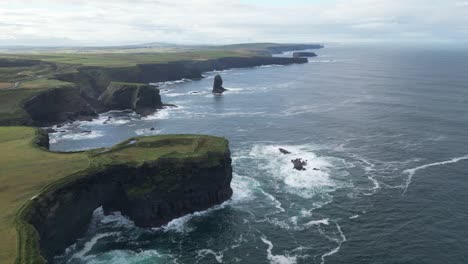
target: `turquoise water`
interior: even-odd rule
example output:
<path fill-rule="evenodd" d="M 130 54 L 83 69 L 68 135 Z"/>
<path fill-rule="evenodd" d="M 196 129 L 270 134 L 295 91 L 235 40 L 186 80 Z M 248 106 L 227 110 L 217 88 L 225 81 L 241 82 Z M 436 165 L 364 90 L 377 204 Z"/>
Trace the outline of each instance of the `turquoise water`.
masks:
<path fill-rule="evenodd" d="M 180 133 L 198 133 L 219 135 L 229 139 L 233 157 L 234 178 L 232 184 L 234 195 L 230 201 L 209 210 L 180 218 L 159 229 L 140 229 L 118 212 L 105 217 L 100 209 L 96 210 L 87 234 L 56 259 L 57 263 L 356 263 L 467 263 L 468 259 L 468 178 L 468 106 L 468 50 L 441 47 L 425 49 L 370 46 L 366 47 L 330 46 L 316 52 L 320 55 L 304 65 L 278 66 L 231 70 L 220 72 L 229 91 L 222 96 L 213 96 L 210 91 L 215 73 L 208 73 L 202 81 L 184 81 L 161 84 L 163 101 L 177 105 L 143 119 L 131 113 L 110 112 L 93 121 L 71 124 L 62 128 L 65 132 L 51 135 L 52 149 L 66 151 L 107 146 L 137 135 Z M 292 171 L 291 158 L 308 159 L 308 171 Z M 287 156 L 278 152 L 279 146 L 293 153 Z M 110 114 L 113 118 L 110 124 L 102 124 Z M 93 130 L 91 134 L 81 134 L 82 130 Z"/>

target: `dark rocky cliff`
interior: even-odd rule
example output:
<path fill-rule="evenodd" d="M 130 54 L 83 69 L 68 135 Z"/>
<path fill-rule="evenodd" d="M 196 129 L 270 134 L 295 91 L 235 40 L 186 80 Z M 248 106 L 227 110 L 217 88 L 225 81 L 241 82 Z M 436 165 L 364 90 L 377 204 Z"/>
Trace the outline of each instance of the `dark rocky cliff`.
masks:
<path fill-rule="evenodd" d="M 24 103 L 23 108 L 30 116 L 34 125 L 42 126 L 53 125 L 53 124 L 93 117 L 97 115 L 96 110 L 82 97 L 78 88 L 57 88 L 55 89 L 51 89 L 40 93 Z"/>
<path fill-rule="evenodd" d="M 296 58 L 264 57 L 229 57 L 216 59 L 196 61 L 182 61 L 152 64 L 142 64 L 131 67 L 111 68 L 83 67 L 77 73 L 59 75 L 56 77 L 60 80 L 77 83 L 81 90 L 82 94 L 89 98 L 97 99 L 104 93 L 111 82 L 147 83 L 172 81 L 184 79 L 199 79 L 203 78 L 202 73 L 217 70 L 223 70 L 233 68 L 243 68 L 267 65 L 285 65 L 308 62 L 307 58 Z"/>
<path fill-rule="evenodd" d="M 139 114 L 145 115 L 149 114 L 162 107 L 161 97 L 160 96 L 159 91 L 155 86 L 138 84 L 120 83 L 111 83 L 104 93 L 99 97 L 99 101 L 109 110 L 123 110 L 130 109 Z"/>
<path fill-rule="evenodd" d="M 85 171 L 77 173 L 51 185 L 24 207 L 19 214 L 19 227 L 20 237 L 33 241 L 18 250 L 22 251 L 20 257 L 34 260 L 25 263 L 42 263 L 50 260 L 56 255 L 61 253 L 86 231 L 94 210 L 102 205 L 106 211 L 118 210 L 142 227 L 156 227 L 167 223 L 173 219 L 197 211 L 205 210 L 230 198 L 233 192 L 230 186 L 232 175 L 230 152 L 225 139 L 205 136 L 173 136 L 155 137 L 155 140 L 142 139 L 141 143 L 133 143 L 140 139 L 133 139 L 121 144 L 117 149 L 106 154 L 98 154 L 94 159 L 94 166 Z M 157 153 L 166 151 L 168 154 L 152 160 L 138 161 L 127 160 L 123 163 L 115 162 L 117 152 L 134 146 L 137 152 L 142 151 L 149 152 L 141 157 L 147 157 L 153 150 Z M 97 165 L 109 159 L 107 155 L 112 155 L 113 159 L 112 163 L 107 165 Z M 188 148 L 188 153 L 174 152 L 171 147 L 175 149 Z"/>

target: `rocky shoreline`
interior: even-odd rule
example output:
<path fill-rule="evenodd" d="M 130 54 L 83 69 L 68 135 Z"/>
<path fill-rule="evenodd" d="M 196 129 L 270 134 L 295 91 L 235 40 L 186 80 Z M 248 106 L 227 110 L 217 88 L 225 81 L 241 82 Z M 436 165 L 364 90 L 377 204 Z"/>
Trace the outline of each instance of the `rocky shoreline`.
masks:
<path fill-rule="evenodd" d="M 77 72 L 57 75 L 58 80 L 76 83 L 76 87 L 59 88 L 46 90 L 26 101 L 23 105 L 24 110 L 29 114 L 30 120 L 23 120 L 17 125 L 24 125 L 47 126 L 79 120 L 89 120 L 104 112 L 111 110 L 120 110 L 131 109 L 140 114 L 147 115 L 163 107 L 159 91 L 156 87 L 144 83 L 161 82 L 185 79 L 201 79 L 204 72 L 224 70 L 232 68 L 243 68 L 267 65 L 287 65 L 309 62 L 306 58 L 255 57 L 232 57 L 200 61 L 188 61 L 154 64 L 143 64 L 132 67 L 116 68 L 85 67 L 79 68 Z"/>

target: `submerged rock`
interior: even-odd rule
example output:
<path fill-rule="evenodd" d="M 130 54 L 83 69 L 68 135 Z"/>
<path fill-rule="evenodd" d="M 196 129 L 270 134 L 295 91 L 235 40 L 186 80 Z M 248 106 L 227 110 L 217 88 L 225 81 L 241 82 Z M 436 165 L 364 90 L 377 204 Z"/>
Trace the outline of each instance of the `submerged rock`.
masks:
<path fill-rule="evenodd" d="M 106 124 L 111 121 L 112 117 L 110 116 L 102 123 L 105 124 Z"/>
<path fill-rule="evenodd" d="M 223 82 L 222 78 L 219 74 L 215 76 L 214 81 L 213 88 L 212 92 L 217 94 L 221 94 L 225 91 L 228 90 L 223 87 Z"/>
<path fill-rule="evenodd" d="M 285 149 L 281 148 L 279 148 L 279 151 L 283 154 L 291 154 L 291 152 Z"/>
<path fill-rule="evenodd" d="M 298 158 L 290 161 L 293 163 L 294 167 L 294 169 L 301 171 L 302 171 L 306 170 L 305 166 L 307 165 L 307 160 L 305 161 L 301 160 L 303 159 Z"/>

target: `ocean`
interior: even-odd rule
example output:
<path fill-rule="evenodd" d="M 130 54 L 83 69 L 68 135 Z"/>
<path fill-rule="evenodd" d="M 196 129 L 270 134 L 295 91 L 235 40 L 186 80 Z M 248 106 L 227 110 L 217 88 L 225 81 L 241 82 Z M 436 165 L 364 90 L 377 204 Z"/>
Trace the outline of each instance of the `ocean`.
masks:
<path fill-rule="evenodd" d="M 131 137 L 147 135 L 182 133 L 210 134 L 229 138 L 233 162 L 233 198 L 219 206 L 174 220 L 165 226 L 153 229 L 139 228 L 118 212 L 105 216 L 100 208 L 95 211 L 88 232 L 62 255 L 56 257 L 55 263 L 177 263 L 181 264 L 242 263 L 262 264 L 325 263 L 468 263 L 468 49 L 442 46 L 424 47 L 383 46 L 375 44 L 366 46 L 334 45 L 315 51 L 319 56 L 305 64 L 238 69 L 206 73 L 204 79 L 196 81 L 184 80 L 159 84 L 164 103 L 176 104 L 143 119 L 131 112 L 109 112 L 92 121 L 78 122 L 59 128 L 62 132 L 51 134 L 51 150 L 70 151 L 110 146 Z M 215 74 L 220 74 L 228 91 L 222 97 L 210 94 Z M 291 162 L 295 157 L 308 160 L 307 171 L 295 171 Z M 288 149 L 291 155 L 280 154 L 279 148 Z M 113 117 L 107 124 L 103 124 L 109 115 Z M 87 129 L 93 133 L 80 133 Z"/>

